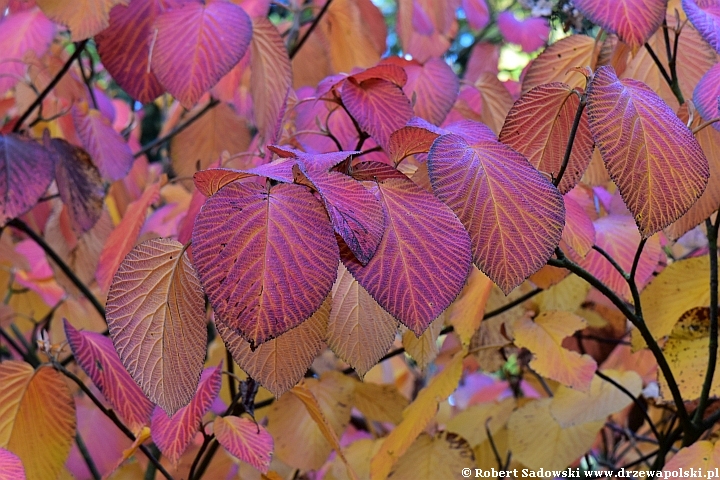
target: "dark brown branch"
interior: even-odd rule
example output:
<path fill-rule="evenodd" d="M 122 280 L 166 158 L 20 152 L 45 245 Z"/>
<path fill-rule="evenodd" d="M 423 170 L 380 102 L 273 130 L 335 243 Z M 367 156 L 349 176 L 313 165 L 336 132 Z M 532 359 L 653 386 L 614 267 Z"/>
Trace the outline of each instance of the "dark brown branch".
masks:
<path fill-rule="evenodd" d="M 329 7 L 333 0 L 327 0 L 321 9 L 318 14 L 313 20 L 305 34 L 303 36 L 293 48 L 289 51 L 289 58 L 292 60 L 300 50 L 305 43 L 318 25 L 320 21 L 327 11 Z"/>

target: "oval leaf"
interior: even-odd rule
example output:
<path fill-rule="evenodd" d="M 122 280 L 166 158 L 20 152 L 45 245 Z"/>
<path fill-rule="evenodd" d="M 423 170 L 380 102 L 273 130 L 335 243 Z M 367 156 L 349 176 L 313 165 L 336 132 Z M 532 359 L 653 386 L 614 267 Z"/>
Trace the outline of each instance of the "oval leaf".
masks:
<path fill-rule="evenodd" d="M 190 108 L 214 85 L 237 64 L 244 55 L 250 43 L 252 35 L 252 24 L 249 17 L 241 7 L 226 1 L 216 0 L 207 2 L 192 1 L 183 3 L 180 7 L 166 11 L 158 16 L 154 23 L 155 35 L 154 47 L 151 53 L 151 67 L 160 82 L 173 96 L 177 97 L 185 108 Z"/>
<path fill-rule="evenodd" d="M 416 116 L 423 118 L 433 124 L 438 125 L 443 121 L 455 102 L 459 91 L 459 79 L 450 66 L 441 58 L 430 58 L 423 66 L 415 61 L 411 61 L 404 65 L 407 76 L 407 84 L 402 88 L 408 98 L 415 96 L 414 112 Z"/>
<path fill-rule="evenodd" d="M 577 67 L 593 66 L 593 61 L 595 45 L 595 39 L 585 35 L 572 35 L 556 42 L 542 51 L 538 57 L 531 62 L 523 79 L 522 88 L 523 93 L 543 84 L 555 82 L 565 82 L 572 88 L 583 86 L 585 82 L 583 75 L 571 75 L 571 70 Z"/>
<path fill-rule="evenodd" d="M 264 427 L 248 419 L 233 416 L 217 417 L 212 424 L 217 441 L 231 454 L 237 458 L 248 463 L 263 473 L 267 473 L 274 447 L 273 438 Z"/>
<path fill-rule="evenodd" d="M 660 26 L 665 18 L 667 0 L 575 0 L 574 5 L 585 17 L 612 33 L 616 33 L 622 41 L 635 48 L 642 46 Z"/>
<path fill-rule="evenodd" d="M 305 187 L 280 183 L 269 190 L 257 184 L 243 184 L 236 182 L 227 186 L 208 199 L 197 217 L 193 233 L 193 252 L 196 266 L 216 315 L 227 325 L 241 334 L 254 347 L 299 325 L 317 310 L 329 293 L 336 276 L 338 260 L 338 249 L 332 227 L 322 206 Z"/>
<path fill-rule="evenodd" d="M 98 333 L 78 331 L 64 318 L 64 327 L 67 339 L 76 361 L 102 393 L 113 409 L 119 413 L 132 431 L 137 431 L 148 423 L 154 406 L 147 398 L 125 369 L 110 339 Z"/>
<path fill-rule="evenodd" d="M 617 185 L 625 203 L 634 216 L 642 236 L 646 238 L 674 222 L 691 207 L 704 191 L 709 177 L 709 166 L 700 146 L 692 133 L 660 98 L 643 83 L 630 79 L 619 80 L 612 67 L 599 67 L 588 87 L 588 108 L 590 127 L 610 176 Z"/>
<path fill-rule="evenodd" d="M 456 213 L 471 236 L 474 263 L 507 294 L 529 276 L 545 265 L 561 238 L 564 222 L 564 202 L 558 190 L 521 155 L 499 142 L 482 141 L 471 146 L 458 135 L 443 135 L 435 141 L 428 157 L 429 174 L 435 194 Z"/>
<path fill-rule="evenodd" d="M 71 39 L 76 42 L 90 37 L 104 30 L 108 25 L 110 9 L 117 4 L 126 4 L 128 0 L 82 0 L 70 5 L 60 0 L 37 0 L 36 3 L 50 19 L 68 27 L 71 32 Z"/>
<path fill-rule="evenodd" d="M 99 110 L 91 109 L 85 112 L 76 107 L 73 111 L 72 117 L 79 137 L 84 147 L 90 155 L 104 178 L 113 181 L 124 178 L 129 172 L 134 160 L 133 155 L 128 144 L 120 134 L 116 132 L 109 121 Z"/>
<path fill-rule="evenodd" d="M 715 0 L 682 0 L 682 7 L 688 18 L 693 25 L 698 31 L 706 42 L 712 46 L 716 51 L 720 53 L 720 4 Z"/>
<path fill-rule="evenodd" d="M 148 397 L 171 415 L 189 403 L 194 396 L 203 365 L 207 338 L 204 295 L 194 268 L 185 254 L 183 245 L 172 239 L 154 239 L 139 244 L 126 256 L 116 274 L 108 294 L 107 319 L 111 338 L 127 370 Z"/>
<path fill-rule="evenodd" d="M 419 336 L 452 302 L 462 290 L 470 269 L 470 238 L 452 211 L 430 194 L 390 167 L 382 164 L 369 164 L 367 168 L 378 170 L 388 176 L 366 184 L 380 201 L 385 211 L 386 219 L 386 231 L 374 257 L 363 267 L 346 249 L 343 253 L 343 261 L 348 269 L 358 281 L 387 311 Z M 364 169 L 363 164 L 356 167 L 356 172 L 362 173 Z"/>

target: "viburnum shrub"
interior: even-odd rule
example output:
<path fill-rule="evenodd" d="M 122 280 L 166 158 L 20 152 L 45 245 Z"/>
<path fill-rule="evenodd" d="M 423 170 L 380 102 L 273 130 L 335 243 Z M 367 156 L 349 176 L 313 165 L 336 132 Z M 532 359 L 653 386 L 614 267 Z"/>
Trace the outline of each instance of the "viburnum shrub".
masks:
<path fill-rule="evenodd" d="M 718 342 L 718 240 L 720 197 L 720 0 L 520 0 L 278 0 L 0 0 L 0 286 L 0 479 L 172 478 L 445 479 L 498 471 L 558 476 L 592 471 L 704 469 L 720 469 Z"/>

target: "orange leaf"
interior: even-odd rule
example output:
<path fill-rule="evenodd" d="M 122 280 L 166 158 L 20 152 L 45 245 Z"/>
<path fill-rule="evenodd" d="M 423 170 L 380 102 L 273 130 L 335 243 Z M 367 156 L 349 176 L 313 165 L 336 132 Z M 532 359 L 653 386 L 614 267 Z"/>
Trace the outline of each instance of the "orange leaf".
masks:
<path fill-rule="evenodd" d="M 459 296 L 448 308 L 445 313 L 447 323 L 453 326 L 455 331 L 460 338 L 463 345 L 468 346 L 474 334 L 480 326 L 483 318 L 487 301 L 492 290 L 493 282 L 476 267 L 472 267 L 471 271 L 466 284 Z"/>
<path fill-rule="evenodd" d="M 50 19 L 68 27 L 71 32 L 71 40 L 76 42 L 93 36 L 108 27 L 110 10 L 116 4 L 127 5 L 130 0 L 75 0 L 71 2 L 60 0 L 36 0 L 36 3 Z"/>
<path fill-rule="evenodd" d="M 664 472 L 676 472 L 681 469 L 698 469 L 705 472 L 713 472 L 720 467 L 720 443 L 716 443 L 706 440 L 702 440 L 683 448 L 665 465 Z"/>
<path fill-rule="evenodd" d="M 232 455 L 250 464 L 263 473 L 267 473 L 273 449 L 273 438 L 265 428 L 248 419 L 231 416 L 224 417 L 218 416 L 213 423 L 214 433 L 219 443 Z"/>
<path fill-rule="evenodd" d="M 559 81 L 567 83 L 572 88 L 583 86 L 585 82 L 584 76 L 570 73 L 575 67 L 594 66 L 594 59 L 595 39 L 585 35 L 572 35 L 558 41 L 544 50 L 530 65 L 523 79 L 522 92 L 524 93 L 540 85 Z"/>

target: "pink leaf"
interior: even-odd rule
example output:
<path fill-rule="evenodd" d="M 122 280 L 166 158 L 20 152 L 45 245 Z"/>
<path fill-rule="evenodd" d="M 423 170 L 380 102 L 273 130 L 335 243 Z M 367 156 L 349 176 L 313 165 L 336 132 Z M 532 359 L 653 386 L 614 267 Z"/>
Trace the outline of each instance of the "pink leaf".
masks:
<path fill-rule="evenodd" d="M 26 478 L 25 471 L 21 461 L 15 454 L 3 448 L 0 448 L 0 480 L 25 480 Z"/>
<path fill-rule="evenodd" d="M 590 127 L 610 176 L 617 185 L 625 203 L 634 216 L 643 237 L 648 237 L 675 221 L 691 207 L 704 191 L 709 177 L 709 164 L 693 134 L 662 99 L 645 84 L 631 79 L 619 80 L 612 67 L 599 67 L 588 88 L 588 110 Z"/>
<path fill-rule="evenodd" d="M 273 438 L 265 428 L 248 419 L 231 416 L 217 417 L 213 423 L 214 433 L 219 443 L 231 454 L 241 460 L 248 463 L 263 473 L 267 473 L 274 447 Z"/>
<path fill-rule="evenodd" d="M 55 33 L 55 26 L 42 12 L 38 7 L 12 14 L 4 17 L 0 23 L 0 96 L 4 96 L 6 92 L 24 77 L 27 65 L 23 60 L 27 52 L 33 52 L 36 58 L 41 58 L 50 46 Z"/>
<path fill-rule="evenodd" d="M 163 12 L 156 19 L 154 27 L 157 31 L 152 56 L 151 67 L 161 84 L 187 108 L 191 108 L 201 97 L 239 62 L 249 46 L 252 35 L 252 23 L 242 8 L 225 0 L 215 0 L 206 2 L 189 1 L 174 9 Z"/>
<path fill-rule="evenodd" d="M 164 89 L 155 75 L 149 68 L 150 49 L 153 33 L 153 25 L 156 19 L 174 0 L 131 0 L 128 6 L 116 5 L 110 12 L 109 27 L 95 37 L 99 54 L 105 68 L 124 90 L 132 97 L 144 103 L 150 102 L 163 93 Z"/>
<path fill-rule="evenodd" d="M 495 282 L 506 294 L 544 265 L 560 241 L 564 222 L 564 207 L 562 196 L 548 180 L 530 165 L 524 157 L 505 145 L 495 141 L 485 141 L 471 145 L 458 135 L 443 135 L 435 141 L 428 157 L 429 174 L 434 193 L 456 213 L 470 234 L 475 264 Z"/>
<path fill-rule="evenodd" d="M 236 180 L 253 177 L 252 174 L 236 170 L 224 168 L 212 168 L 196 172 L 193 176 L 193 180 L 198 191 L 207 197 L 211 196 L 223 187 Z"/>
<path fill-rule="evenodd" d="M 430 58 L 423 66 L 414 61 L 408 62 L 404 67 L 408 77 L 407 82 L 403 89 L 408 98 L 416 98 L 414 109 L 415 115 L 423 118 L 434 124 L 438 125 L 443 121 L 455 102 L 459 89 L 459 79 L 450 66 L 441 58 Z"/>
<path fill-rule="evenodd" d="M 126 422 L 131 430 L 136 431 L 148 423 L 154 404 L 150 402 L 125 369 L 110 339 L 98 333 L 78 331 L 65 319 L 63 322 L 68 342 L 77 362 L 103 394 L 113 409 L 117 411 Z"/>
<path fill-rule="evenodd" d="M 385 221 L 381 204 L 375 196 L 358 181 L 339 172 L 316 171 L 300 167 L 301 172 L 310 180 L 322 199 L 336 233 L 340 235 L 357 259 L 364 265 L 373 257 L 382 239 L 385 228 Z"/>
<path fill-rule="evenodd" d="M 500 32 L 507 41 L 511 43 L 519 44 L 525 52 L 533 52 L 544 46 L 547 41 L 550 29 L 547 20 L 543 18 L 529 18 L 522 20 L 517 19 L 513 13 L 509 11 L 504 11 L 498 14 L 497 22 Z"/>
<path fill-rule="evenodd" d="M 682 0 L 682 7 L 688 18 L 693 25 L 701 35 L 704 40 L 720 53 L 720 2 L 717 0 Z"/>
<path fill-rule="evenodd" d="M 595 243 L 596 235 L 594 226 L 592 221 L 581 205 L 568 195 L 563 196 L 565 206 L 566 220 L 562 236 L 562 240 L 580 256 L 585 257 Z"/>
<path fill-rule="evenodd" d="M 720 63 L 718 63 L 705 73 L 698 83 L 693 93 L 693 101 L 700 115 L 706 120 L 711 120 L 720 116 Z M 720 121 L 711 125 L 720 132 Z"/>
<path fill-rule="evenodd" d="M 147 187 L 140 198 L 129 205 L 122 220 L 109 236 L 101 253 L 96 272 L 96 278 L 101 290 L 107 291 L 118 268 L 123 259 L 133 247 L 142 226 L 146 218 L 148 208 L 158 200 L 160 186 L 158 182 Z"/>
<path fill-rule="evenodd" d="M 448 307 L 461 291 L 469 272 L 471 258 L 469 237 L 455 215 L 432 195 L 419 187 L 406 177 L 387 165 L 365 162 L 354 167 L 355 178 L 369 180 L 366 185 L 380 201 L 385 211 L 386 223 L 385 233 L 374 257 L 364 267 L 345 249 L 342 256 L 343 262 L 351 273 L 379 304 L 417 335 L 421 335 L 433 320 Z"/>
<path fill-rule="evenodd" d="M 287 95 L 292 83 L 292 71 L 289 58 L 282 38 L 273 24 L 265 17 L 253 19 L 252 24 L 251 58 L 250 62 L 251 76 L 250 91 L 253 101 L 255 123 L 263 138 L 266 143 L 274 143 L 278 138 Z"/>
<path fill-rule="evenodd" d="M 481 30 L 488 24 L 490 17 L 488 6 L 485 0 L 462 0 L 462 7 L 465 13 L 469 26 L 476 30 Z"/>
<path fill-rule="evenodd" d="M 257 184 L 233 182 L 207 200 L 196 220 L 193 235 L 193 252 L 195 264 L 216 315 L 226 324 L 237 331 L 254 347 L 275 337 L 305 321 L 318 309 L 329 293 L 335 280 L 339 258 L 335 237 L 322 204 L 303 186 L 279 184 L 269 190 Z"/>
<path fill-rule="evenodd" d="M 30 138 L 14 134 L 4 136 L 0 135 L 0 225 L 4 225 L 9 220 L 19 216 L 31 209 L 47 189 L 53 179 L 55 167 L 53 158 L 49 151 Z"/>
<path fill-rule="evenodd" d="M 341 96 L 344 105 L 360 126 L 364 130 L 368 133 L 386 150 L 391 133 L 398 129 L 403 127 L 412 116 L 412 108 L 408 99 L 400 88 L 387 80 L 372 78 L 359 83 L 350 77 L 343 84 Z"/>
<path fill-rule="evenodd" d="M 474 82 L 478 80 L 482 73 L 486 72 L 497 75 L 500 52 L 499 46 L 488 42 L 477 42 L 472 48 L 467 64 L 464 75 L 464 79 L 469 82 Z"/>
<path fill-rule="evenodd" d="M 195 395 L 189 404 L 179 410 L 171 417 L 159 406 L 155 407 L 152 415 L 151 430 L 153 440 L 164 456 L 168 457 L 172 463 L 176 463 L 194 438 L 194 434 L 198 432 L 204 415 L 208 412 L 220 390 L 222 379 L 222 365 L 212 368 L 207 368 L 203 372 Z"/>
<path fill-rule="evenodd" d="M 583 15 L 609 32 L 617 34 L 620 39 L 632 47 L 641 47 L 660 26 L 665 16 L 667 0 L 575 0 L 574 4 Z"/>
<path fill-rule="evenodd" d="M 124 178 L 130 170 L 134 160 L 132 152 L 128 144 L 122 136 L 114 130 L 109 120 L 98 110 L 93 109 L 83 112 L 81 108 L 74 107 L 72 117 L 79 137 L 84 147 L 91 156 L 103 177 L 112 181 Z"/>

